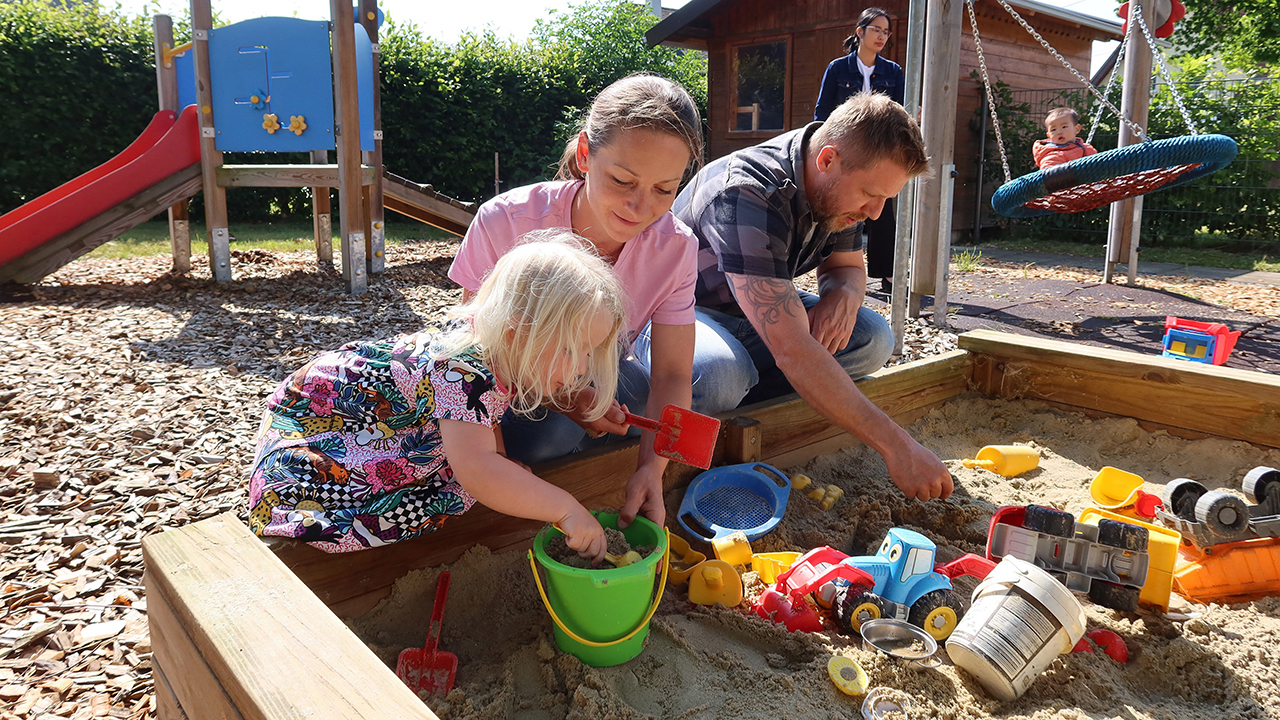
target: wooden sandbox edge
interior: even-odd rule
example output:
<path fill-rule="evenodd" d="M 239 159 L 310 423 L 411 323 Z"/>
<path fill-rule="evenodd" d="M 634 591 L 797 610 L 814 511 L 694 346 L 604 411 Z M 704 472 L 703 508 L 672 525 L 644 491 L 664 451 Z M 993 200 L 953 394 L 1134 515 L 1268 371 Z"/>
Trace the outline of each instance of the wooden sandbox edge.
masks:
<path fill-rule="evenodd" d="M 1052 340 L 1019 336 L 977 329 L 960 335 L 959 346 L 973 354 L 973 381 L 975 389 L 987 395 L 1005 399 L 1040 399 L 1064 408 L 1129 417 L 1170 428 L 1243 441 L 1269 447 L 1280 447 L 1280 377 L 1270 374 Z"/>
<path fill-rule="evenodd" d="M 275 720 L 321 716 L 373 720 L 397 719 L 428 720 L 437 717 L 231 512 L 190 525 L 147 537 L 143 542 L 148 613 L 160 701 L 157 708 L 159 720 Z"/>

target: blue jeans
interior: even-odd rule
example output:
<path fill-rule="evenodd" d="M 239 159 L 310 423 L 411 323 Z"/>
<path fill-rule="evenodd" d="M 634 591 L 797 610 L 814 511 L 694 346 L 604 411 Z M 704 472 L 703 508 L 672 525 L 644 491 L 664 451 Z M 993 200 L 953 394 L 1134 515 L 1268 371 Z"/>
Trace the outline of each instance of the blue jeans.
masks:
<path fill-rule="evenodd" d="M 640 436 L 639 428 L 632 427 L 625 437 L 606 433 L 601 438 L 591 438 L 583 428 L 565 415 L 549 410 L 541 410 L 531 418 L 508 411 L 500 421 L 504 443 L 508 457 L 529 464 Z M 620 360 L 617 399 L 635 414 L 643 414 L 649 393 L 649 374 L 647 344 L 649 329 L 647 325 L 643 333 L 646 339 L 646 351 L 643 363 L 635 358 Z"/>
<path fill-rule="evenodd" d="M 773 356 L 748 320 L 711 309 L 697 308 L 697 334 L 693 372 L 693 410 L 705 413 L 715 413 L 780 396 L 794 391 L 790 383 L 779 369 Z M 859 310 L 854 330 L 847 345 L 834 356 L 851 377 L 858 378 L 880 369 L 893 354 L 892 332 L 886 320 L 873 310 L 863 306 Z M 806 311 L 818 303 L 819 296 L 803 291 L 797 291 Z"/>
<path fill-rule="evenodd" d="M 695 353 L 692 378 L 692 410 L 710 415 L 735 408 L 744 402 L 751 403 L 794 392 L 790 384 L 777 367 L 773 357 L 748 320 L 709 309 L 697 308 L 695 324 Z M 640 436 L 634 426 L 626 437 L 609 434 L 591 439 L 585 430 L 567 417 L 553 411 L 540 412 L 536 418 L 522 417 L 508 411 L 501 422 L 507 456 L 528 464 Z M 892 354 L 893 338 L 888 323 L 876 312 L 862 306 L 848 345 L 834 356 L 852 377 L 862 377 L 882 367 Z M 649 394 L 651 326 L 647 325 L 634 341 L 633 357 L 620 361 L 617 399 L 634 413 L 643 414 Z M 807 310 L 818 302 L 819 296 L 799 290 L 800 298 Z"/>

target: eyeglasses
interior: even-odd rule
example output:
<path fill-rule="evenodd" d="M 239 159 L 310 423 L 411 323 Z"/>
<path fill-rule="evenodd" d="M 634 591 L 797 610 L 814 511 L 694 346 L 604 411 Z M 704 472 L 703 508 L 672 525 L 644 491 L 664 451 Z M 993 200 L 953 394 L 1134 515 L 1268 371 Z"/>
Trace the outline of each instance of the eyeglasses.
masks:
<path fill-rule="evenodd" d="M 881 28 L 877 26 L 866 26 L 863 31 L 872 32 L 882 37 L 889 38 L 892 34 L 892 30 L 885 28 Z"/>

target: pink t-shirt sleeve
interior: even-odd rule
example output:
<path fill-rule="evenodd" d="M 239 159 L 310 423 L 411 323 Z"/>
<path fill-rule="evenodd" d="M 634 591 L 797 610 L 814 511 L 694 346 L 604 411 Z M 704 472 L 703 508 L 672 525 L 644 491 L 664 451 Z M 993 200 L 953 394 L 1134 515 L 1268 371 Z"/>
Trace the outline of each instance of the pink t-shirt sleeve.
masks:
<path fill-rule="evenodd" d="M 510 249 L 514 240 L 514 231 L 509 213 L 492 199 L 481 206 L 466 233 L 448 273 L 449 278 L 465 289 L 476 293 L 487 274 L 491 271 L 498 259 Z"/>
<path fill-rule="evenodd" d="M 679 267 L 669 268 L 678 278 L 672 286 L 672 290 L 653 312 L 651 321 L 658 324 L 675 325 L 692 324 L 695 320 L 695 294 L 697 271 L 697 241 L 683 224 L 676 221 L 675 228 L 679 236 L 685 239 Z"/>

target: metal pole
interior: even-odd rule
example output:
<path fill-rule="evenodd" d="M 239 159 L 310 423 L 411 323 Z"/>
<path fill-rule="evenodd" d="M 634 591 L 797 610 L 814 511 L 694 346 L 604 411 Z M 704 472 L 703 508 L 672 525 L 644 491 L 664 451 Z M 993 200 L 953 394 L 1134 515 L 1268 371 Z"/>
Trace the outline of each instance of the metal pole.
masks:
<path fill-rule="evenodd" d="M 1131 232 L 1129 244 L 1128 266 L 1127 281 L 1129 285 L 1136 285 L 1140 230 L 1143 208 L 1144 196 L 1140 195 L 1132 199 Z"/>
<path fill-rule="evenodd" d="M 913 179 L 906 184 L 898 197 L 894 263 L 894 281 L 890 299 L 891 328 L 894 338 L 894 355 L 901 355 L 903 351 L 908 294 L 910 283 L 908 277 L 914 227 L 916 189 L 919 181 Z M 917 118 L 919 114 L 923 67 L 923 40 L 926 0 L 910 0 L 906 54 L 904 99 L 906 112 L 913 118 Z"/>
<path fill-rule="evenodd" d="M 1125 57 L 1121 114 L 1144 128 L 1148 121 L 1152 67 L 1152 52 L 1136 28 Z M 1104 283 L 1110 283 L 1114 275 L 1114 266 L 1127 256 L 1136 257 L 1137 233 L 1140 222 L 1141 206 L 1131 198 L 1112 203 L 1110 209 L 1106 261 L 1104 265 Z M 1121 122 L 1118 147 L 1124 147 L 1141 141 L 1126 123 Z M 1134 0 L 1145 18 L 1154 17 L 1155 0 Z M 1136 261 L 1130 261 L 1129 275 L 1131 284 L 1136 280 Z"/>
<path fill-rule="evenodd" d="M 939 204 L 940 212 L 934 300 L 933 323 L 937 328 L 947 329 L 946 317 L 947 313 L 948 281 L 950 255 L 952 220 L 952 211 L 956 173 L 954 163 L 943 165 L 940 187 L 941 193 Z"/>

